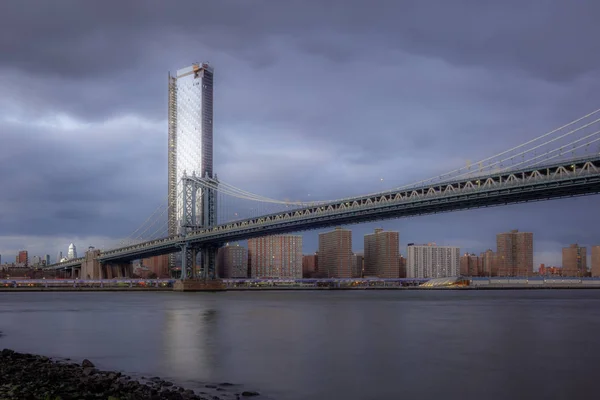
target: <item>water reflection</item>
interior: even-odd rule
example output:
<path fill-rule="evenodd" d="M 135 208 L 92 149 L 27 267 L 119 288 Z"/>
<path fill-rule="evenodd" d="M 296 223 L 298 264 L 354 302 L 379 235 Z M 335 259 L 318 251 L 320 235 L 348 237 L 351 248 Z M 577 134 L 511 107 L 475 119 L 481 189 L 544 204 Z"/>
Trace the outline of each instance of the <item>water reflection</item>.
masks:
<path fill-rule="evenodd" d="M 205 294 L 140 293 L 0 293 L 0 328 L 5 334 L 0 340 L 0 347 L 76 359 L 89 358 L 102 368 L 170 378 L 177 382 L 233 382 L 283 400 L 399 398 L 440 399 L 575 398 L 594 391 L 597 360 L 600 356 L 600 290 L 584 291 L 511 291 L 327 292 L 268 292 Z"/>

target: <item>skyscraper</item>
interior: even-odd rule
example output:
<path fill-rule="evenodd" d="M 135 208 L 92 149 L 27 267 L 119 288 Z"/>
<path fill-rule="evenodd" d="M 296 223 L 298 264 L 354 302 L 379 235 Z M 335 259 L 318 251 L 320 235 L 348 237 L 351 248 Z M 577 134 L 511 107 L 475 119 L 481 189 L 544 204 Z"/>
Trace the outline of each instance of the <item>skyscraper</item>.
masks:
<path fill-rule="evenodd" d="M 577 244 L 573 244 L 568 247 L 562 249 L 562 270 L 563 276 L 573 276 L 584 277 L 587 272 L 587 248 L 578 246 Z"/>
<path fill-rule="evenodd" d="M 594 246 L 592 247 L 591 256 L 591 272 L 593 277 L 599 277 L 600 275 L 600 245 L 598 246 Z"/>
<path fill-rule="evenodd" d="M 496 260 L 498 267 L 498 276 L 531 276 L 533 273 L 533 233 L 527 232 L 520 232 L 516 229 L 509 232 L 497 234 L 497 245 Z"/>
<path fill-rule="evenodd" d="M 174 235 L 180 233 L 180 222 L 183 216 L 183 202 L 181 178 L 186 174 L 213 178 L 213 68 L 206 63 L 202 63 L 181 69 L 176 72 L 176 76 L 169 75 L 168 120 L 168 225 L 169 235 Z M 210 225 L 216 222 L 207 219 L 208 215 L 205 211 L 209 205 L 208 199 L 203 198 L 199 195 L 196 211 L 197 225 Z"/>
<path fill-rule="evenodd" d="M 302 278 L 302 235 L 278 235 L 248 239 L 248 258 L 250 261 L 251 277 L 256 278 Z"/>
<path fill-rule="evenodd" d="M 71 243 L 68 248 L 67 258 L 70 260 L 70 259 L 74 259 L 77 258 L 77 254 L 76 247 L 73 243 Z"/>
<path fill-rule="evenodd" d="M 364 273 L 365 277 L 374 276 L 381 278 L 399 278 L 399 233 L 391 231 L 383 231 L 383 229 L 375 229 L 375 233 L 364 235 Z"/>
<path fill-rule="evenodd" d="M 458 276 L 460 260 L 460 250 L 458 247 L 444 246 L 438 246 L 434 244 L 426 245 L 408 245 L 407 269 L 406 278 L 437 278 Z"/>
<path fill-rule="evenodd" d="M 24 250 L 25 251 L 19 251 L 17 258 L 17 263 L 26 266 L 30 265 L 29 264 L 28 252 Z"/>
<path fill-rule="evenodd" d="M 319 233 L 318 270 L 321 276 L 333 278 L 348 278 L 352 277 L 352 265 L 353 261 L 352 244 L 352 231 L 337 226 L 333 231 L 323 233 Z"/>

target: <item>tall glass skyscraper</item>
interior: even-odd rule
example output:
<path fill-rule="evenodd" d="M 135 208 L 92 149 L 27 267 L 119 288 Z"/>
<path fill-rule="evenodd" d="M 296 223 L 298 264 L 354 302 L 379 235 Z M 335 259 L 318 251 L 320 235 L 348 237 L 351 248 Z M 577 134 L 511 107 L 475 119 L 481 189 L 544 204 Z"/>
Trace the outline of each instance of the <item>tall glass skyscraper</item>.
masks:
<path fill-rule="evenodd" d="M 170 236 L 181 232 L 180 225 L 183 215 L 183 203 L 181 178 L 185 174 L 213 178 L 213 68 L 206 63 L 197 64 L 178 70 L 175 76 L 169 75 L 168 124 L 168 227 Z M 204 220 L 204 200 L 199 193 L 196 214 L 198 219 L 197 223 L 201 225 Z"/>

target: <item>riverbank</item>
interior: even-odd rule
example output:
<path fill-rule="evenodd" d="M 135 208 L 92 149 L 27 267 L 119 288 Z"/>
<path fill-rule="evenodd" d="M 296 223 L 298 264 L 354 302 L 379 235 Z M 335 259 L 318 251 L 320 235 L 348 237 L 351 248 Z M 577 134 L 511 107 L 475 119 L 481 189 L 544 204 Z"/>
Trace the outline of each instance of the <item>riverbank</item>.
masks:
<path fill-rule="evenodd" d="M 282 286 L 264 287 L 229 287 L 224 289 L 216 290 L 220 292 L 231 291 L 301 291 L 412 291 L 451 290 L 475 290 L 479 291 L 492 290 L 542 290 L 585 289 L 600 289 L 600 285 L 531 285 L 524 284 L 520 285 L 486 285 L 476 286 L 424 287 L 415 286 L 401 287 L 324 287 L 286 287 Z M 152 287 L 141 288 L 139 287 L 125 287 L 121 288 L 117 287 L 46 287 L 0 287 L 0 292 L 174 292 L 173 288 L 167 287 L 160 288 Z M 212 290 L 204 290 L 209 292 Z"/>
<path fill-rule="evenodd" d="M 139 381 L 119 372 L 99 371 L 90 360 L 85 360 L 80 364 L 63 361 L 56 361 L 44 356 L 18 353 L 8 349 L 0 351 L 0 399 L 46 399 L 50 400 L 89 399 L 136 400 L 148 399 L 157 400 L 161 399 L 180 400 L 230 400 L 258 396 L 257 392 L 236 392 L 234 385 L 227 383 L 216 385 L 205 385 L 205 391 L 197 393 L 192 390 L 179 387 L 168 381 L 155 377 Z"/>

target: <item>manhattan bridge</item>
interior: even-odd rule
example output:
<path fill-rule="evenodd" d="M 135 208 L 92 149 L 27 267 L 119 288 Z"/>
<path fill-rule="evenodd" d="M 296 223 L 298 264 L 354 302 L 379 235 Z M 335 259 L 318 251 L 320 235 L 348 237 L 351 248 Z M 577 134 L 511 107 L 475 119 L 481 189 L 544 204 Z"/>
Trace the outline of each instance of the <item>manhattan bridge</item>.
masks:
<path fill-rule="evenodd" d="M 192 278 L 197 255 L 202 254 L 199 278 L 212 279 L 216 277 L 215 264 L 216 252 L 224 243 L 256 237 L 311 230 L 327 227 L 453 211 L 596 194 L 600 192 L 600 109 L 499 153 L 436 176 L 380 192 L 339 199 L 304 202 L 273 199 L 241 189 L 211 177 L 184 174 L 180 179 L 176 195 L 183 200 L 181 227 L 179 233 L 169 235 L 168 204 L 158 207 L 118 248 L 90 251 L 83 257 L 48 266 L 49 269 L 70 270 L 74 276 L 81 276 L 83 268 L 88 268 L 87 277 L 93 279 L 105 278 L 108 270 L 118 268 L 124 271 L 133 260 L 159 255 L 181 252 L 182 273 L 180 279 Z M 207 208 L 205 202 L 199 207 L 201 199 L 213 199 Z M 202 208 L 205 215 L 201 218 L 197 215 Z"/>

